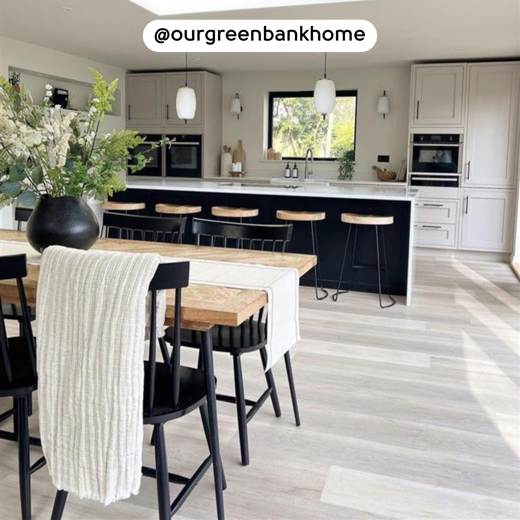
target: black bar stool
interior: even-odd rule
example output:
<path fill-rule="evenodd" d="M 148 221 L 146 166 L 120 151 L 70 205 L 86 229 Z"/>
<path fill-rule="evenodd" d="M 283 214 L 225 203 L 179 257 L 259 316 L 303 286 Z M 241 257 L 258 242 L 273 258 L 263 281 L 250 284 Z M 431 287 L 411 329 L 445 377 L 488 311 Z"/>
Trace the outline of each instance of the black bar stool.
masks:
<path fill-rule="evenodd" d="M 376 265 L 378 276 L 379 298 L 379 303 L 381 308 L 389 308 L 396 304 L 396 300 L 390 295 L 390 290 L 388 274 L 386 251 L 384 236 L 384 226 L 391 225 L 394 223 L 394 216 L 386 216 L 364 215 L 348 213 L 341 214 L 341 221 L 349 225 L 344 253 L 337 291 L 332 297 L 333 301 L 337 301 L 340 294 L 348 293 L 350 290 L 342 291 L 340 290 L 343 280 L 343 276 L 352 229 L 354 226 L 354 236 L 350 266 L 351 273 L 350 279 L 345 282 L 347 284 L 352 282 L 353 269 L 364 269 L 374 267 L 373 265 L 359 264 L 355 266 L 355 259 L 358 230 L 359 226 L 373 226 L 375 230 L 375 234 L 377 265 Z M 384 305 L 382 301 L 382 289 L 381 272 L 383 269 L 386 279 L 387 293 L 391 303 Z M 381 239 L 384 267 L 381 267 L 380 248 L 380 239 Z M 380 232 L 381 238 L 379 237 Z"/>
<path fill-rule="evenodd" d="M 316 300 L 323 300 L 328 297 L 328 292 L 323 287 L 322 283 L 321 270 L 319 260 L 319 252 L 317 228 L 316 222 L 326 220 L 326 212 L 320 212 L 296 211 L 282 210 L 278 210 L 276 214 L 277 218 L 286 222 L 309 222 L 311 229 L 312 252 L 317 258 L 317 263 L 314 269 L 314 276 L 316 296 Z M 322 296 L 318 295 L 321 290 Z"/>
<path fill-rule="evenodd" d="M 190 215 L 194 215 L 202 212 L 202 207 L 194 205 L 182 205 L 172 204 L 160 203 L 155 205 L 155 211 L 160 215 L 172 215 L 176 217 L 186 217 L 187 220 Z M 182 235 L 181 235 L 179 243 L 182 243 Z M 188 222 L 188 230 L 190 226 Z"/>

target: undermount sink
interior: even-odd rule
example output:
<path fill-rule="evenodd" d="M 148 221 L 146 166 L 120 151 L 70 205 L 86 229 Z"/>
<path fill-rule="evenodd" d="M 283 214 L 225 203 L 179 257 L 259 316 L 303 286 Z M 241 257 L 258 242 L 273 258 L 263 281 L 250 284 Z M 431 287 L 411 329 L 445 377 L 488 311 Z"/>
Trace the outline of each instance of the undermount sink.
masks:
<path fill-rule="evenodd" d="M 327 180 L 315 179 L 299 179 L 287 178 L 289 179 L 283 178 L 275 178 L 270 181 L 271 184 L 286 184 L 297 185 L 301 186 L 307 184 L 311 184 L 323 186 L 328 186 L 331 184 Z"/>
<path fill-rule="evenodd" d="M 278 185 L 259 183 L 244 183 L 231 182 L 227 183 L 220 183 L 217 185 L 224 187 L 246 187 L 267 188 L 274 188 L 278 189 L 283 186 L 276 186 Z M 291 183 L 284 186 L 287 189 L 296 189 L 301 187 L 301 185 L 295 185 Z"/>

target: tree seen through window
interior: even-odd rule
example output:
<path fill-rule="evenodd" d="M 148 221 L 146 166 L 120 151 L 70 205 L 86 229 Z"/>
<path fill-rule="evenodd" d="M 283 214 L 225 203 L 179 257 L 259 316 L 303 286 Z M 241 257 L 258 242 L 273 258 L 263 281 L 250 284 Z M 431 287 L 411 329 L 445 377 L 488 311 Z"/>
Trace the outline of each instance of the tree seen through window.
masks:
<path fill-rule="evenodd" d="M 290 93 L 272 92 L 269 98 L 269 146 L 282 153 L 283 159 L 303 158 L 308 148 L 313 149 L 315 158 L 333 160 L 338 158 L 347 150 L 355 151 L 356 115 L 357 95 L 356 91 L 338 91 L 336 97 L 336 103 L 334 111 L 325 118 L 314 109 L 313 92 L 294 92 Z"/>

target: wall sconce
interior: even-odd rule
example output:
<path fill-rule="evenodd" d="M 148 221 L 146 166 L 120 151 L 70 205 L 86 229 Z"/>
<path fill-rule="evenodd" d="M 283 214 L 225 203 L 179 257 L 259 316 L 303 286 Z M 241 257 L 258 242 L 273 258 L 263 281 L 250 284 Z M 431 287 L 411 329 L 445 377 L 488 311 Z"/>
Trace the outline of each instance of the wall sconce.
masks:
<path fill-rule="evenodd" d="M 383 119 L 385 119 L 390 110 L 389 98 L 386 95 L 386 90 L 385 90 L 382 96 L 378 99 L 377 106 L 377 111 L 378 113 L 383 115 Z"/>
<path fill-rule="evenodd" d="M 240 115 L 243 110 L 242 103 L 241 105 L 241 100 L 238 93 L 236 93 L 234 97 L 231 101 L 230 108 L 230 112 L 237 115 L 237 119 L 239 119 Z"/>

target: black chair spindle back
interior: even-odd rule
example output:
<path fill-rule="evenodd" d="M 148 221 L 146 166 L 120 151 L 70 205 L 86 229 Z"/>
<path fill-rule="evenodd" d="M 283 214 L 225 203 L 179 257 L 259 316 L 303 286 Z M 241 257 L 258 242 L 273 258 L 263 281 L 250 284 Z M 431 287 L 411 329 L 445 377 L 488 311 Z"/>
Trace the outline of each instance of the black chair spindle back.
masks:
<path fill-rule="evenodd" d="M 36 361 L 34 340 L 23 282 L 23 278 L 27 277 L 27 259 L 25 254 L 22 255 L 16 255 L 0 257 L 0 280 L 16 280 L 18 296 L 22 313 L 22 323 L 25 340 L 22 345 L 17 345 L 16 348 L 27 348 L 26 357 L 29 361 L 31 373 L 36 378 Z M 0 298 L 0 387 L 8 387 L 13 381 L 13 375 L 11 363 L 11 355 L 7 330 Z"/>
<path fill-rule="evenodd" d="M 181 300 L 182 288 L 189 286 L 189 262 L 179 262 L 177 263 L 163 263 L 159 265 L 150 285 L 151 296 L 150 332 L 148 386 L 148 401 L 146 405 L 149 411 L 153 411 L 154 407 L 157 346 L 157 329 L 156 325 L 157 313 L 157 292 L 164 290 L 175 290 L 175 308 L 171 326 L 173 330 L 172 339 L 172 354 L 169 361 L 169 366 L 171 378 L 173 401 L 174 405 L 178 406 L 180 390 L 180 380 L 181 322 Z"/>
<path fill-rule="evenodd" d="M 200 219 L 193 219 L 192 226 L 192 232 L 195 237 L 197 245 L 209 245 L 212 247 L 220 247 L 229 248 L 233 247 L 243 249 L 285 252 L 288 244 L 292 238 L 293 224 L 277 225 L 273 225 L 242 223 Z"/>
<path fill-rule="evenodd" d="M 121 239 L 123 236 L 131 240 L 136 240 L 169 243 L 179 243 L 186 227 L 186 218 L 166 218 L 124 214 L 109 212 L 105 212 L 103 216 L 103 235 L 108 238 L 111 230 L 117 230 L 117 238 Z"/>
<path fill-rule="evenodd" d="M 21 231 L 22 229 L 22 223 L 24 222 L 28 222 L 29 219 L 34 209 L 30 208 L 20 207 L 16 207 L 15 210 L 15 214 L 14 218 L 17 223 L 17 231 Z"/>

